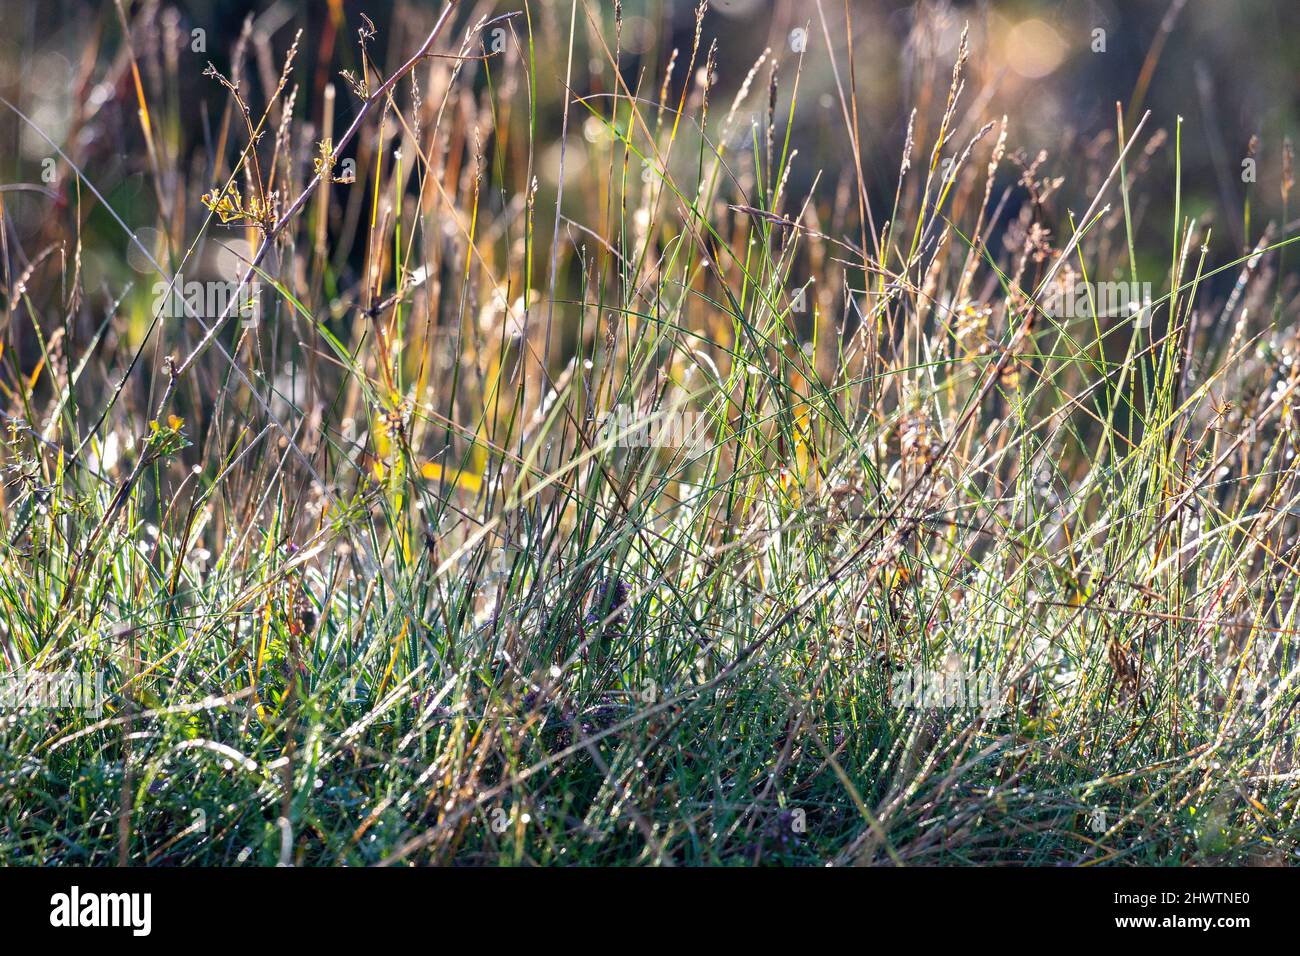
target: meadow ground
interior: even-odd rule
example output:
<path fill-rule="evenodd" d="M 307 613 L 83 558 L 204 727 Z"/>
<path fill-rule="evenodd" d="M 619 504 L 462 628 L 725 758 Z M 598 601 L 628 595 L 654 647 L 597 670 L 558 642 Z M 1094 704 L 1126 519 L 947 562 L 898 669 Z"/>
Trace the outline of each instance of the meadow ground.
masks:
<path fill-rule="evenodd" d="M 596 2 L 265 5 L 226 32 L 204 19 L 205 4 L 104 2 L 8 15 L 29 45 L 2 48 L 0 192 L 0 670 L 0 862 L 26 864 L 1113 864 L 1294 862 L 1300 828 L 1297 779 L 1300 374 L 1290 142 L 1227 143 L 1227 190 L 1191 189 L 1207 148 L 1178 115 L 1143 102 L 1184 4 L 1141 39 L 1139 84 L 1096 131 L 1053 151 L 1024 146 L 1016 114 L 992 109 L 999 43 L 1104 55 L 1091 24 L 1025 26 L 923 4 L 909 15 L 906 90 L 916 108 L 874 116 L 861 76 L 869 3 L 771 4 L 771 41 L 748 63 L 727 52 L 746 20 L 665 3 Z M 887 157 L 875 130 L 892 123 L 900 147 Z"/>

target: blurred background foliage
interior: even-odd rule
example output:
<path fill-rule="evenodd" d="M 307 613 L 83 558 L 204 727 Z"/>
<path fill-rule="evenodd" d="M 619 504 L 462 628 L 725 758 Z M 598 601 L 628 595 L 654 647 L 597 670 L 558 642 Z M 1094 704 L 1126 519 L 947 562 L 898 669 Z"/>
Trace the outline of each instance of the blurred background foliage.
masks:
<path fill-rule="evenodd" d="M 982 122 L 1008 115 L 1008 145 L 1028 160 L 1047 150 L 1046 175 L 1071 173 L 1085 154 L 1114 157 L 1115 102 L 1123 103 L 1130 129 L 1143 108 L 1153 110 L 1153 127 L 1171 131 L 1183 116 L 1183 208 L 1239 247 L 1257 240 L 1267 215 L 1280 208 L 1283 140 L 1294 131 L 1300 103 L 1300 51 L 1290 40 L 1300 29 L 1300 5 L 1269 0 L 1226 3 L 1135 0 L 1108 2 L 885 3 L 872 0 L 714 0 L 703 21 L 705 43 L 717 37 L 718 97 L 727 103 L 765 48 L 788 55 L 794 30 L 808 31 L 791 141 L 801 153 L 791 181 L 795 195 L 803 195 L 820 172 L 829 198 L 854 170 L 832 60 L 848 76 L 846 16 L 851 20 L 864 179 L 877 208 L 889 208 L 911 108 L 918 107 L 916 141 L 928 148 L 945 93 L 962 26 L 970 24 L 972 49 L 958 145 Z M 383 64 L 401 54 L 431 21 L 440 4 L 361 0 L 150 3 L 125 5 L 171 42 L 138 53 L 145 86 L 165 90 L 159 148 L 210 172 L 214 130 L 227 100 L 225 89 L 202 73 L 209 60 L 225 73 L 242 26 L 251 16 L 256 78 L 271 81 L 296 30 L 302 29 L 305 70 L 294 106 L 298 116 L 319 127 L 326 84 L 359 67 L 355 32 L 366 14 L 378 29 L 374 55 Z M 156 216 L 159 194 L 149 181 L 147 151 L 138 125 L 119 8 L 113 2 L 2 0 L 0 94 L 22 109 L 83 166 L 129 224 L 143 225 Z M 653 98 L 674 50 L 689 51 L 696 24 L 692 0 L 625 0 L 621 33 L 624 82 Z M 559 168 L 560 99 L 570 4 L 545 0 L 508 22 L 521 37 L 531 19 L 539 81 L 537 164 L 540 196 L 553 195 Z M 613 37 L 614 3 L 582 0 L 572 86 L 578 96 L 603 95 L 615 87 L 594 27 Z M 0 175 L 5 184 L 38 183 L 50 146 L 6 109 L 1 112 Z M 30 239 L 49 219 L 40 195 L 18 191 L 5 195 L 5 215 L 19 240 Z M 1153 176 L 1142 193 L 1143 215 L 1166 225 L 1172 212 L 1173 176 Z M 1086 207 L 1099 172 L 1069 177 L 1049 216 Z M 522 0 L 462 5 L 461 29 L 480 16 L 501 16 L 525 9 Z M 1253 236 L 1246 236 L 1242 163 L 1250 154 L 1256 136 Z M 100 262 L 104 249 L 89 251 L 84 265 L 89 286 L 126 262 L 124 245 L 116 235 L 106 248 L 122 248 L 121 263 Z M 1163 227 L 1142 238 L 1143 253 L 1165 261 L 1171 230 Z M 570 149 L 600 133 L 575 113 Z M 341 88 L 337 125 L 343 127 L 358 101 Z M 196 217 L 203 212 L 195 193 L 177 213 Z M 584 201 L 597 198 L 575 190 L 569 198 L 580 220 Z M 580 186 L 584 165 L 573 161 L 567 174 Z M 204 31 L 203 52 L 191 50 L 195 29 Z M 791 83 L 779 89 L 781 112 L 788 107 Z M 526 126 L 529 111 L 519 108 L 509 121 Z M 1008 164 L 999 175 L 1013 183 L 1017 170 Z"/>

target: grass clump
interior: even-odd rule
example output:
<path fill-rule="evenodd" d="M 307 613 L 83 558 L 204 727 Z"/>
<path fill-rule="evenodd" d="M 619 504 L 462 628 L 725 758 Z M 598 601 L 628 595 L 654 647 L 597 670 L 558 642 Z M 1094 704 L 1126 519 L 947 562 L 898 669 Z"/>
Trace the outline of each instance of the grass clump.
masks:
<path fill-rule="evenodd" d="M 856 81 L 832 55 L 840 146 L 832 163 L 800 138 L 806 51 L 768 50 L 728 88 L 702 8 L 683 44 L 658 60 L 625 51 L 623 4 L 541 4 L 507 17 L 466 1 L 435 16 L 400 5 L 384 28 L 331 13 L 303 42 L 288 25 L 250 19 L 204 80 L 201 124 L 177 97 L 179 12 L 117 5 L 82 52 L 109 99 L 75 103 L 74 125 L 133 145 L 147 186 L 131 199 L 96 181 L 116 175 L 85 141 L 48 139 L 61 179 L 22 195 L 56 208 L 34 236 L 6 238 L 0 645 L 6 672 L 101 674 L 101 710 L 17 709 L 0 729 L 0 861 L 54 864 L 676 864 L 1281 862 L 1292 858 L 1296 824 L 1296 338 L 1283 223 L 1267 223 L 1235 249 L 1181 203 L 1182 126 L 1123 114 L 1071 163 L 1016 150 L 1007 117 L 971 113 L 967 35 L 913 115 L 891 192 L 873 191 L 841 147 L 862 138 Z M 194 276 L 204 293 L 168 315 L 149 290 Z M 1166 170 L 1175 186 L 1172 221 L 1144 216 Z"/>

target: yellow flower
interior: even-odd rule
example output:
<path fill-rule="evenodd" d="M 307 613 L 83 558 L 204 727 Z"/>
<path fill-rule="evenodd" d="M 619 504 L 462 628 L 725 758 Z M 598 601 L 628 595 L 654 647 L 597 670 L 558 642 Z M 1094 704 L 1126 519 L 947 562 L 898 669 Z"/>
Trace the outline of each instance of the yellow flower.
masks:
<path fill-rule="evenodd" d="M 481 489 L 483 476 L 468 471 L 457 469 L 447 469 L 446 473 L 454 475 L 454 482 L 457 487 L 469 492 L 476 492 Z M 420 473 L 427 480 L 440 480 L 444 474 L 444 467 L 436 462 L 426 462 L 421 466 Z"/>

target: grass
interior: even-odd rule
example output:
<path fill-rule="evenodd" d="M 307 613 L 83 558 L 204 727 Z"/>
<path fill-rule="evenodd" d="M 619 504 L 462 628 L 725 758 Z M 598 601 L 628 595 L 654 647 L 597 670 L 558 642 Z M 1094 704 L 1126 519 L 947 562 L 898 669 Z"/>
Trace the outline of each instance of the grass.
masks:
<path fill-rule="evenodd" d="M 103 710 L 24 709 L 0 727 L 0 862 L 32 864 L 1123 864 L 1292 862 L 1297 834 L 1297 555 L 1295 291 L 1280 266 L 1292 234 L 1255 189 L 1244 249 L 1220 239 L 1183 198 L 1181 126 L 1132 110 L 1072 162 L 1017 152 L 1005 117 L 967 114 L 970 43 L 940 66 L 952 83 L 925 91 L 884 198 L 845 157 L 863 136 L 852 50 L 833 46 L 835 156 L 800 142 L 801 80 L 843 24 L 811 18 L 807 52 L 776 48 L 725 85 L 702 13 L 689 43 L 656 59 L 627 53 L 621 4 L 531 3 L 512 16 L 466 0 L 435 15 L 399 5 L 384 30 L 331 9 L 303 40 L 251 20 L 202 80 L 202 123 L 177 91 L 208 64 L 168 45 L 187 24 L 151 6 L 107 5 L 81 51 L 110 103 L 75 100 L 71 126 L 128 142 L 143 183 L 126 213 L 106 156 L 46 133 L 24 103 L 3 104 L 20 135 L 47 137 L 59 180 L 4 190 L 4 507 L 0 517 L 0 650 L 5 670 L 102 672 Z M 258 320 L 238 304 L 160 316 L 150 286 L 180 275 L 256 289 Z M 1092 290 L 1111 282 L 1148 284 L 1152 303 L 1141 315 L 1105 314 Z M 963 675 L 980 700 L 928 695 L 934 675 Z M 701 443 L 649 444 L 611 419 L 669 436 L 695 425 Z M 1083 280 L 1089 306 L 1066 316 L 1044 303 Z M 1172 218 L 1158 221 L 1146 197 L 1173 184 Z M 48 220 L 23 234 L 20 199 Z"/>

